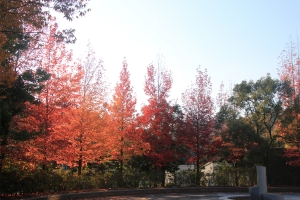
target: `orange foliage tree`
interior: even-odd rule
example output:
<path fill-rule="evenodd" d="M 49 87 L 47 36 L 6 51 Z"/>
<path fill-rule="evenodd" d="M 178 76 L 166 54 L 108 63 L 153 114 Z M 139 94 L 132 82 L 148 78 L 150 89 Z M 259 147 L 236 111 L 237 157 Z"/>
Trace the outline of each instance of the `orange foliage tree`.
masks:
<path fill-rule="evenodd" d="M 0 0 L 0 141 L 1 149 L 0 158 L 1 162 L 5 157 L 2 150 L 7 144 L 10 133 L 10 126 L 13 117 L 19 114 L 22 114 L 25 102 L 32 98 L 31 94 L 35 93 L 21 88 L 25 85 L 22 82 L 23 75 L 18 69 L 17 63 L 21 54 L 29 48 L 34 43 L 38 41 L 44 34 L 48 34 L 47 27 L 52 14 L 50 11 L 55 11 L 62 14 L 67 20 L 72 21 L 76 17 L 84 16 L 89 10 L 86 6 L 88 0 L 63 0 L 59 1 L 55 0 L 42 0 L 38 1 L 18 0 Z M 74 43 L 76 39 L 74 35 L 74 29 L 69 29 L 58 32 L 58 30 L 55 35 L 56 39 L 63 40 L 70 43 Z M 25 66 L 26 70 L 30 70 L 30 66 Z"/>
<path fill-rule="evenodd" d="M 128 71 L 127 64 L 126 60 L 124 60 L 122 69 L 120 73 L 120 81 L 117 83 L 111 104 L 109 107 L 109 118 L 110 116 L 108 131 L 110 134 L 113 151 L 111 156 L 113 160 L 117 160 L 119 162 L 120 182 L 120 186 L 122 186 L 123 168 L 123 164 L 131 157 L 135 155 L 140 155 L 146 144 L 142 143 L 141 132 L 137 127 L 135 113 L 136 98 L 133 96 L 133 92 L 130 81 L 130 75 Z"/>
<path fill-rule="evenodd" d="M 66 120 L 67 114 L 70 109 L 78 106 L 78 99 L 80 87 L 80 83 L 83 73 L 81 66 L 76 63 L 72 63 L 72 53 L 67 50 L 63 42 L 58 43 L 53 36 L 57 33 L 57 26 L 53 21 L 48 29 L 48 34 L 41 38 L 39 43 L 31 47 L 31 48 L 35 49 L 34 53 L 38 59 L 28 60 L 27 64 L 44 70 L 51 75 L 50 79 L 46 81 L 44 90 L 35 97 L 40 100 L 38 104 L 33 104 L 27 103 L 27 107 L 24 115 L 15 117 L 14 122 L 16 125 L 17 129 L 22 130 L 34 131 L 36 136 L 32 139 L 26 142 L 26 155 L 35 161 L 43 163 L 44 167 L 47 162 L 55 160 L 59 163 L 65 163 L 69 161 L 65 159 L 70 157 L 71 145 L 69 132 L 63 131 L 62 127 L 63 125 L 62 120 Z"/>
<path fill-rule="evenodd" d="M 78 174 L 80 175 L 82 170 L 82 166 L 89 162 L 99 162 L 101 157 L 105 157 L 107 154 L 108 148 L 106 148 L 106 139 L 104 129 L 107 119 L 106 109 L 105 107 L 107 100 L 106 98 L 107 94 L 107 86 L 104 73 L 106 73 L 101 60 L 97 61 L 93 50 L 90 44 L 88 44 L 88 49 L 86 53 L 86 58 L 80 62 L 83 70 L 83 76 L 79 84 L 80 88 L 79 95 L 77 99 L 78 105 L 70 110 L 67 114 L 69 120 L 63 123 L 65 124 L 64 130 L 72 134 L 69 140 L 72 144 L 72 148 L 73 150 L 71 158 L 75 158 L 75 160 L 69 160 L 78 166 Z"/>

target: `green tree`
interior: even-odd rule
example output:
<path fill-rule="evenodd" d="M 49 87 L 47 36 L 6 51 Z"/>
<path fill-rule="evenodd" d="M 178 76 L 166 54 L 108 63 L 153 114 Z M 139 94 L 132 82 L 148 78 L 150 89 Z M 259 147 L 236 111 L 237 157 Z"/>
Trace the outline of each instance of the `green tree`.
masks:
<path fill-rule="evenodd" d="M 267 167 L 269 167 L 269 159 L 271 152 L 272 148 L 282 147 L 282 143 L 279 138 L 281 138 L 282 130 L 275 125 L 278 124 L 282 118 L 283 111 L 283 107 L 282 102 L 280 97 L 284 95 L 284 91 L 288 90 L 287 84 L 276 79 L 272 79 L 268 74 L 266 77 L 263 77 L 255 82 L 251 81 L 243 81 L 239 84 L 235 85 L 232 97 L 230 97 L 229 101 L 233 107 L 234 107 L 240 112 L 244 119 L 246 124 L 241 127 L 250 125 L 254 132 L 255 136 L 257 140 L 257 144 L 260 148 L 260 154 L 262 157 L 261 164 L 263 164 Z M 253 133 L 247 135 L 252 137 Z M 242 134 L 239 134 L 238 137 L 242 137 Z M 247 128 L 242 128 L 246 131 Z"/>
<path fill-rule="evenodd" d="M 232 167 L 234 169 L 231 174 L 232 177 L 236 186 L 240 186 L 240 181 L 241 171 L 247 172 L 247 170 L 256 165 L 262 163 L 263 151 L 259 145 L 258 147 L 258 143 L 261 143 L 261 137 L 257 136 L 252 126 L 249 124 L 247 119 L 240 117 L 240 118 L 227 122 L 223 128 L 221 132 L 222 141 L 223 141 L 220 151 L 222 160 L 226 160 Z"/>

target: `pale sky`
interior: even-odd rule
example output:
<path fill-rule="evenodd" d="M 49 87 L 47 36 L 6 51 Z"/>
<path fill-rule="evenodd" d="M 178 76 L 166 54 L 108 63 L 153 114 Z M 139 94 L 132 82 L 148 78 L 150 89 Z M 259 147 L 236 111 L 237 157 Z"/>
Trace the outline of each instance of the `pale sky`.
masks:
<path fill-rule="evenodd" d="M 58 19 L 60 29 L 71 27 L 76 29 L 77 43 L 71 46 L 75 56 L 83 55 L 89 40 L 92 45 L 98 58 L 101 58 L 107 71 L 106 75 L 113 89 L 118 79 L 122 64 L 123 58 L 126 57 L 131 78 L 132 85 L 138 101 L 137 108 L 143 103 L 147 103 L 143 88 L 147 67 L 151 62 L 156 60 L 158 54 L 162 54 L 165 59 L 166 67 L 172 71 L 173 83 L 170 99 L 178 99 L 180 104 L 181 95 L 195 79 L 197 66 L 201 66 L 201 70 L 207 69 L 213 85 L 213 98 L 218 93 L 221 82 L 225 83 L 225 89 L 229 89 L 231 84 L 236 84 L 244 80 L 256 80 L 270 72 L 273 78 L 277 78 L 277 69 L 280 61 L 278 57 L 292 37 L 295 42 L 300 32 L 300 0 L 251 0 L 246 1 L 240 0 L 91 0 L 88 4 L 91 11 L 85 16 L 70 23 L 65 20 Z"/>

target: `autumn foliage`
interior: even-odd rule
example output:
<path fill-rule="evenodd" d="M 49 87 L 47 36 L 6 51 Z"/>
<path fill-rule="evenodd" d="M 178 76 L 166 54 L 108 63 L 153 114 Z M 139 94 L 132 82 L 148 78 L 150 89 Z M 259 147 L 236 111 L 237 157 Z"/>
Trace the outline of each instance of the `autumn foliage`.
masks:
<path fill-rule="evenodd" d="M 144 91 L 147 98 L 140 111 L 136 109 L 137 100 L 130 76 L 130 63 L 124 58 L 116 85 L 111 93 L 105 74 L 104 61 L 98 60 L 90 42 L 84 56 L 75 61 L 72 52 L 66 45 L 75 41 L 73 31 L 59 31 L 55 19 L 47 12 L 42 12 L 44 8 L 51 8 L 53 1 L 40 1 L 40 5 L 34 1 L 18 1 L 15 8 L 11 1 L 0 1 L 0 104 L 1 111 L 0 148 L 0 174 L 14 163 L 25 171 L 41 169 L 41 174 L 46 177 L 47 168 L 56 168 L 69 167 L 78 179 L 78 184 L 83 182 L 84 170 L 94 168 L 88 172 L 101 174 L 101 184 L 107 186 L 125 187 L 125 182 L 134 182 L 135 187 L 141 183 L 138 179 L 147 173 L 153 180 L 155 187 L 159 181 L 164 187 L 166 170 L 175 173 L 179 164 L 195 165 L 194 184 L 201 185 L 201 168 L 208 162 L 216 162 L 223 160 L 236 168 L 251 165 L 263 164 L 267 166 L 272 162 L 271 158 L 278 149 L 283 149 L 286 161 L 289 165 L 300 166 L 300 134 L 299 130 L 300 100 L 299 57 L 292 42 L 289 50 L 281 55 L 282 60 L 279 72 L 280 80 L 273 79 L 268 75 L 256 81 L 243 81 L 235 86 L 231 93 L 225 92 L 223 82 L 216 104 L 212 97 L 212 83 L 207 71 L 197 67 L 195 81 L 182 93 L 181 104 L 170 98 L 173 80 L 171 71 L 165 67 L 162 57 L 158 56 L 157 64 L 150 63 L 146 68 Z M 66 1 L 56 1 L 55 10 L 64 14 L 67 19 L 72 20 L 76 13 L 80 16 L 86 14 L 85 1 L 73 1 L 65 6 Z M 119 178 L 116 184 L 109 180 L 113 176 Z M 132 174 L 125 173 L 131 170 Z"/>
<path fill-rule="evenodd" d="M 285 94 L 282 98 L 283 103 L 286 108 L 284 114 L 284 120 L 277 126 L 283 129 L 282 135 L 287 143 L 285 153 L 286 157 L 290 159 L 289 163 L 296 166 L 300 166 L 300 156 L 299 152 L 300 136 L 300 117 L 299 119 L 300 111 L 300 73 L 299 68 L 300 64 L 299 55 L 299 46 L 291 40 L 287 45 L 286 50 L 281 53 L 280 58 L 280 67 L 278 70 L 278 74 L 281 80 L 288 82 L 290 86 L 289 90 L 285 91 Z"/>
<path fill-rule="evenodd" d="M 145 128 L 144 136 L 146 141 L 150 143 L 150 149 L 147 154 L 154 163 L 160 167 L 166 166 L 170 162 L 174 161 L 174 155 L 172 147 L 175 141 L 172 137 L 171 131 L 172 115 L 173 110 L 167 100 L 171 88 L 172 80 L 171 75 L 169 71 L 163 71 L 159 66 L 157 70 L 153 65 L 149 65 L 147 69 L 147 74 L 144 87 L 144 91 L 148 96 L 148 105 L 145 105 L 142 109 L 143 114 L 142 118 L 142 122 Z"/>
<path fill-rule="evenodd" d="M 212 148 L 213 140 L 213 129 L 214 125 L 213 112 L 213 102 L 211 96 L 211 82 L 206 70 L 203 73 L 198 67 L 195 83 L 190 86 L 182 96 L 182 99 L 186 116 L 187 129 L 185 134 L 184 141 L 192 151 L 192 156 L 190 160 L 196 163 L 197 173 L 201 172 L 200 171 L 200 164 L 209 161 L 209 157 L 212 158 L 214 153 L 214 148 Z"/>
<path fill-rule="evenodd" d="M 56 159 L 58 163 L 65 162 L 69 164 L 71 163 L 65 158 L 71 158 L 68 154 L 69 148 L 71 144 L 69 134 L 64 124 L 62 118 L 67 122 L 70 111 L 78 106 L 78 102 L 80 86 L 79 83 L 82 78 L 83 72 L 81 66 L 75 62 L 71 64 L 72 60 L 72 53 L 68 51 L 63 43 L 57 43 L 52 35 L 55 35 L 57 30 L 57 25 L 54 23 L 49 26 L 49 31 L 48 36 L 43 37 L 39 43 L 32 47 L 35 51 L 30 53 L 33 54 L 39 59 L 23 61 L 22 65 L 31 65 L 36 67 L 42 69 L 50 75 L 50 78 L 44 82 L 44 88 L 40 93 L 36 95 L 38 102 L 34 104 L 26 103 L 26 109 L 23 116 L 16 116 L 14 122 L 18 130 L 26 130 L 30 132 L 36 132 L 30 141 L 25 141 L 27 150 L 34 159 L 35 162 L 40 162 L 45 163 Z M 62 149 L 61 147 L 65 147 L 67 149 Z M 44 48 L 37 48 L 42 46 Z"/>
<path fill-rule="evenodd" d="M 138 127 L 136 120 L 136 112 L 135 108 L 136 104 L 136 99 L 133 94 L 133 90 L 131 86 L 130 80 L 130 76 L 126 60 L 124 58 L 122 69 L 120 73 L 120 79 L 115 88 L 115 92 L 111 103 L 108 109 L 109 111 L 109 125 L 106 129 L 107 133 L 110 136 L 109 143 L 111 150 L 111 159 L 115 160 L 119 162 L 119 170 L 122 174 L 123 164 L 127 162 L 132 156 L 138 155 L 142 155 L 147 147 L 147 143 L 142 142 L 142 138 L 141 131 Z"/>

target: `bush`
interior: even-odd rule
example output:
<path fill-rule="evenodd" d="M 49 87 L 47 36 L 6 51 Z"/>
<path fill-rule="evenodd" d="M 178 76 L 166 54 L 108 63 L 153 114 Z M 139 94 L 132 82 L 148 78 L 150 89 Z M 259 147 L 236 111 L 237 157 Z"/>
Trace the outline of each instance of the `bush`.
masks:
<path fill-rule="evenodd" d="M 177 172 L 176 175 L 176 182 L 175 184 L 180 186 L 183 187 L 189 187 L 195 185 L 196 185 L 196 179 L 197 175 L 195 170 L 185 170 L 183 171 Z"/>
<path fill-rule="evenodd" d="M 75 169 L 52 168 L 57 166 L 51 165 L 47 166 L 44 170 L 40 166 L 36 167 L 27 163 L 15 162 L 11 162 L 7 161 L 0 172 L 0 176 L 1 180 L 0 185 L 0 196 L 17 195 L 24 195 L 40 193 L 56 193 L 77 190 L 84 190 L 102 188 L 120 188 L 121 185 L 124 188 L 144 188 L 160 186 L 163 172 L 152 167 L 151 167 L 146 170 L 139 170 L 135 168 L 131 168 L 130 165 L 125 165 L 121 176 L 120 172 L 114 167 L 112 163 L 106 164 L 85 166 L 82 171 L 82 175 L 78 176 Z M 195 184 L 195 180 L 196 174 L 192 171 L 184 172 L 189 174 L 177 174 L 177 181 L 179 185 L 190 186 Z"/>
<path fill-rule="evenodd" d="M 253 179 L 256 179 L 256 175 L 255 166 L 251 167 L 243 166 L 236 165 L 236 166 L 225 161 L 222 162 L 217 164 L 216 171 L 213 175 L 214 176 L 214 180 L 215 186 L 250 186 L 254 185 L 255 180 Z"/>

